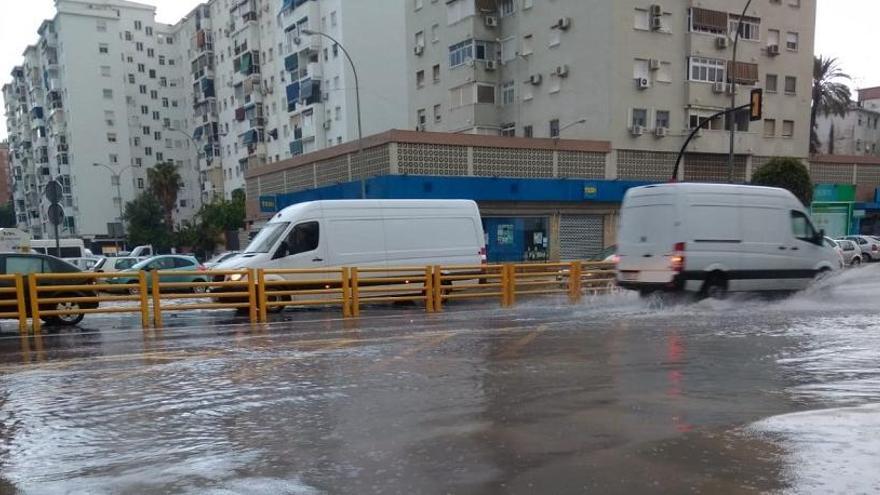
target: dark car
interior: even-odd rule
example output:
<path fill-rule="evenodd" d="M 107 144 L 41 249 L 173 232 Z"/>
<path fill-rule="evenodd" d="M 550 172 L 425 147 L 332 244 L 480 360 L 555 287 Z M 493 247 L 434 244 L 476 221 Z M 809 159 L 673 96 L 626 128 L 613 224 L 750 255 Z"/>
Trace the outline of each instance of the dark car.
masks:
<path fill-rule="evenodd" d="M 25 299 L 28 316 L 31 316 L 31 307 L 28 275 L 32 273 L 81 273 L 80 269 L 73 265 L 53 256 L 37 254 L 0 253 L 0 274 L 21 274 L 25 276 Z M 39 306 L 41 311 L 49 311 L 71 309 L 94 309 L 98 308 L 98 303 L 61 302 L 59 303 Z M 97 297 L 96 291 L 90 290 L 73 289 L 68 291 L 63 289 L 53 293 L 41 293 L 41 297 L 49 298 L 80 297 Z M 69 314 L 42 318 L 48 325 L 57 325 L 70 326 L 78 324 L 83 318 L 83 314 Z M 91 282 L 87 280 L 56 280 L 49 279 L 41 281 L 41 285 L 63 286 L 68 285 L 87 285 Z M 0 285 L 8 287 L 14 284 L 10 281 L 0 281 Z M 14 294 L 0 294 L 1 298 L 13 298 Z"/>

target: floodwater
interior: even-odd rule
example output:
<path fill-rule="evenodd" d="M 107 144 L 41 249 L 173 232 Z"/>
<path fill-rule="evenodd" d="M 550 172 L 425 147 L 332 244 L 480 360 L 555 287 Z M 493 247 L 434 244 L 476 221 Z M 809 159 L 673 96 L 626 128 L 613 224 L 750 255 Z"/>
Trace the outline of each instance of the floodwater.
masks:
<path fill-rule="evenodd" d="M 418 494 L 537 493 L 880 493 L 880 264 L 839 275 L 814 291 L 783 300 L 736 299 L 664 306 L 646 303 L 628 294 L 589 298 L 576 307 L 550 299 L 526 301 L 514 311 L 466 305 L 432 317 L 411 309 L 378 310 L 356 323 L 330 319 L 322 312 L 286 313 L 282 320 L 256 330 L 212 314 L 182 319 L 165 331 L 126 330 L 124 321 L 106 317 L 87 318 L 87 327 L 21 340 L 5 322 L 0 351 L 0 493 Z"/>

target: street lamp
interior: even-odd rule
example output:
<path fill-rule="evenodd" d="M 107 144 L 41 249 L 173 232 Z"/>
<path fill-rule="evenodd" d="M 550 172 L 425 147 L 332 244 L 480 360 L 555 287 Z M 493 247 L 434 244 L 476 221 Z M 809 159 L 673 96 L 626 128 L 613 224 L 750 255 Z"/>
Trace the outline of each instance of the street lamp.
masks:
<path fill-rule="evenodd" d="M 327 38 L 340 48 L 347 59 L 352 69 L 355 82 L 357 119 L 358 131 L 358 152 L 362 153 L 363 150 L 362 121 L 360 99 L 360 90 L 358 76 L 356 67 L 349 53 L 343 45 L 330 35 L 322 32 L 309 29 L 303 29 L 299 32 L 306 35 L 315 35 Z"/>
<path fill-rule="evenodd" d="M 554 142 L 558 142 L 563 131 L 575 126 L 578 125 L 586 124 L 587 120 L 586 118 L 583 118 L 565 125 L 559 128 L 557 134 L 554 138 Z"/>
<path fill-rule="evenodd" d="M 119 203 L 119 220 L 122 231 L 123 243 L 123 248 L 125 248 L 125 230 L 123 206 L 123 201 L 121 193 L 121 177 L 122 173 L 132 168 L 131 165 L 124 167 L 118 171 L 115 169 L 107 165 L 99 163 L 93 163 L 93 166 L 98 167 L 103 167 L 111 172 L 111 181 L 115 183 L 117 191 L 117 196 Z"/>
<path fill-rule="evenodd" d="M 742 28 L 743 19 L 746 15 L 747 11 L 753 0 L 748 0 L 737 22 L 737 26 L 733 41 L 732 63 L 730 69 L 731 91 L 730 110 L 731 112 L 728 117 L 728 121 L 730 124 L 730 135 L 728 165 L 728 182 L 733 183 L 735 155 L 734 157 L 735 147 L 736 119 L 737 115 L 735 110 L 736 106 L 736 75 L 737 53 L 738 42 Z"/>

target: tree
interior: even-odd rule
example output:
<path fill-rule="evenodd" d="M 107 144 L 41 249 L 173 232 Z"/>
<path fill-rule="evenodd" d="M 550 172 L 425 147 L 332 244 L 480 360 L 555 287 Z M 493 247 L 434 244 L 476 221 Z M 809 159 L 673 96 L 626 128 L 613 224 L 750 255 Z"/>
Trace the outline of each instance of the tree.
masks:
<path fill-rule="evenodd" d="M 141 194 L 132 201 L 127 203 L 124 210 L 124 219 L 127 223 L 128 241 L 133 245 L 143 245 L 152 244 L 157 251 L 166 252 L 171 246 L 170 230 L 164 222 L 163 207 L 153 194 L 146 192 Z"/>
<path fill-rule="evenodd" d="M 177 166 L 172 162 L 164 162 L 156 165 L 147 171 L 150 192 L 155 196 L 162 208 L 166 225 L 170 232 L 173 231 L 173 212 L 177 203 L 178 194 L 183 185 L 183 181 L 177 169 Z"/>
<path fill-rule="evenodd" d="M 830 127 L 828 141 L 828 154 L 832 155 L 835 154 L 835 129 L 833 123 Z"/>
<path fill-rule="evenodd" d="M 13 203 L 11 201 L 4 205 L 0 206 L 0 228 L 11 228 L 16 227 L 16 216 Z"/>
<path fill-rule="evenodd" d="M 232 192 L 232 200 L 219 199 L 207 204 L 204 204 L 194 219 L 194 223 L 187 225 L 187 234 L 197 252 L 206 254 L 213 253 L 217 245 L 224 242 L 224 234 L 231 231 L 236 231 L 244 227 L 245 213 L 245 196 L 243 191 L 239 189 Z"/>
<path fill-rule="evenodd" d="M 752 179 L 752 185 L 777 187 L 789 190 L 805 205 L 810 205 L 812 201 L 813 185 L 807 169 L 798 158 L 782 157 L 775 157 L 754 172 Z"/>
<path fill-rule="evenodd" d="M 850 76 L 842 71 L 836 58 L 827 58 L 820 56 L 814 58 L 812 98 L 810 129 L 810 153 L 817 153 L 821 146 L 817 131 L 817 118 L 820 114 L 824 116 L 832 115 L 845 116 L 849 108 L 851 95 L 850 88 L 840 80 L 851 80 Z"/>

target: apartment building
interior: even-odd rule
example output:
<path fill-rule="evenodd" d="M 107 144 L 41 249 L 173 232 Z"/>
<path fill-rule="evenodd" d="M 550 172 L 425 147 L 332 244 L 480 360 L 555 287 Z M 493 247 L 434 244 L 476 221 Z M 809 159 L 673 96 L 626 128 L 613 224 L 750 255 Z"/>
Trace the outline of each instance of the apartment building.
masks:
<path fill-rule="evenodd" d="M 747 103 L 750 88 L 765 89 L 764 121 L 751 123 L 744 115 L 736 119 L 736 178 L 744 181 L 750 170 L 775 154 L 808 157 L 810 97 L 816 5 L 810 0 L 774 0 L 754 2 L 743 19 L 738 18 L 744 3 L 725 0 L 669 0 L 651 1 L 562 0 L 544 3 L 531 0 L 408 0 L 407 19 L 409 69 L 410 129 L 508 136 L 568 138 L 607 140 L 612 144 L 608 179 L 669 179 L 676 155 L 690 129 L 730 104 L 731 83 L 736 83 L 739 104 Z M 726 119 L 715 119 L 690 146 L 681 179 L 725 179 L 729 136 Z M 742 20 L 736 67 L 732 65 L 732 37 Z"/>
<path fill-rule="evenodd" d="M 23 63 L 12 70 L 12 82 L 3 87 L 9 138 L 15 204 L 19 226 L 39 238 L 51 231 L 46 214 L 47 204 L 43 194 L 45 183 L 54 179 L 63 183 L 65 216 L 63 235 L 105 241 L 120 237 L 124 231 L 119 209 L 147 187 L 147 170 L 158 162 L 176 162 L 187 184 L 180 193 L 177 221 L 191 216 L 197 203 L 190 181 L 193 151 L 188 141 L 168 131 L 188 116 L 180 68 L 176 66 L 177 36 L 174 27 L 155 22 L 155 7 L 122 0 L 57 0 L 55 17 L 39 26 L 39 41 L 25 50 Z"/>
<path fill-rule="evenodd" d="M 818 115 L 817 120 L 817 134 L 820 144 L 819 151 L 828 155 L 867 155 L 880 156 L 880 87 L 858 89 L 858 101 L 852 103 L 848 112 L 844 116 L 832 115 Z"/>
<path fill-rule="evenodd" d="M 199 182 L 202 202 L 214 197 L 230 197 L 232 191 L 245 187 L 244 175 L 249 169 L 356 139 L 359 135 L 354 73 L 341 47 L 323 36 L 304 34 L 304 30 L 319 31 L 334 38 L 349 51 L 359 75 L 363 131 L 365 135 L 408 125 L 409 106 L 399 95 L 406 95 L 406 46 L 403 29 L 386 29 L 377 37 L 377 26 L 402 27 L 405 21 L 404 0 L 385 0 L 381 2 L 354 2 L 342 0 L 215 0 L 199 6 L 177 25 L 186 49 L 181 53 L 182 64 L 188 68 L 194 114 L 185 119 L 186 133 L 200 145 Z"/>
<path fill-rule="evenodd" d="M 0 143 L 0 205 L 5 205 L 12 201 L 9 162 L 9 147 L 8 142 L 4 142 Z"/>

